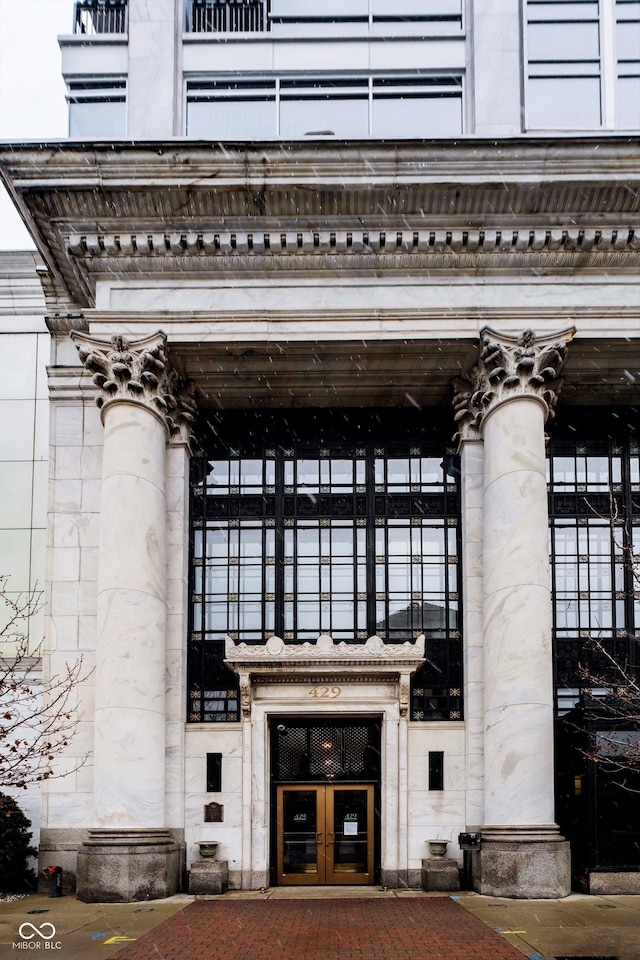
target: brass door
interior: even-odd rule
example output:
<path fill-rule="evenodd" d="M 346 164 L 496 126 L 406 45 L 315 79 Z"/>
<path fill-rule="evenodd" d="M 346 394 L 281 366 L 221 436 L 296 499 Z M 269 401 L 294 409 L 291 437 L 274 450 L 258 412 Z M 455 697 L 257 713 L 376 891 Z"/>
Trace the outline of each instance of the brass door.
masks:
<path fill-rule="evenodd" d="M 374 785 L 292 785 L 277 787 L 277 834 L 278 852 L 277 875 L 279 884 L 373 884 L 373 815 Z"/>

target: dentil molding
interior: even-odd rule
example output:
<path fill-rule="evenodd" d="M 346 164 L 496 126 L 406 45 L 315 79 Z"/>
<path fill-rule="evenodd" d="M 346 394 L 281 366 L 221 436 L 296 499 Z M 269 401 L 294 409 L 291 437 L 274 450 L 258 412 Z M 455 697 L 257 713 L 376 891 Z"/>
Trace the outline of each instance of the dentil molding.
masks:
<path fill-rule="evenodd" d="M 539 228 L 506 226 L 502 228 L 465 228 L 405 229 L 392 227 L 362 229 L 346 224 L 343 229 L 294 230 L 285 228 L 223 231 L 154 232 L 80 233 L 68 234 L 64 237 L 67 253 L 72 257 L 83 260 L 135 257 L 144 258 L 199 256 L 258 256 L 304 254 L 374 254 L 381 253 L 458 254 L 531 253 L 633 251 L 640 249 L 640 233 L 628 226 L 567 228 L 562 226 Z"/>

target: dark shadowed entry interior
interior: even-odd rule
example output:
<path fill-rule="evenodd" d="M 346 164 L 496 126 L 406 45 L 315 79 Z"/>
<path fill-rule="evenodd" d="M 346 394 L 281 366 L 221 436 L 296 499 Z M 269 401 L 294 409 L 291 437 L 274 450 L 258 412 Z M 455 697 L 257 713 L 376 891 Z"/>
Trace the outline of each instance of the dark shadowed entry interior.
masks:
<path fill-rule="evenodd" d="M 380 868 L 380 761 L 381 723 L 380 718 L 321 718 L 275 717 L 270 720 L 272 785 L 271 802 L 271 884 L 371 884 L 378 881 Z"/>

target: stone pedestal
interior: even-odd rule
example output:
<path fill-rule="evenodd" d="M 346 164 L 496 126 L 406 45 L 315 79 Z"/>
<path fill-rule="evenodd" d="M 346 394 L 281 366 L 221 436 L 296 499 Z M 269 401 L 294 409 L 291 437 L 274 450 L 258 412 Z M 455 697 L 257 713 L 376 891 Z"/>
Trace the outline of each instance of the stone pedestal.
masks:
<path fill-rule="evenodd" d="M 472 854 L 473 887 L 476 892 L 489 896 L 516 897 L 522 899 L 553 899 L 568 896 L 571 891 L 570 882 L 570 845 L 560 834 L 556 825 L 543 826 L 536 825 L 493 828 L 483 827 L 481 847 Z"/>
<path fill-rule="evenodd" d="M 77 898 L 85 902 L 133 902 L 164 898 L 175 894 L 179 887 L 180 863 L 180 846 L 166 830 L 156 829 L 124 830 L 92 829 L 79 850 L 77 861 Z"/>
<path fill-rule="evenodd" d="M 422 889 L 426 891 L 459 891 L 459 868 L 456 860 L 447 858 L 422 859 L 421 882 Z"/>
<path fill-rule="evenodd" d="M 220 861 L 205 859 L 191 863 L 189 878 L 189 894 L 197 896 L 212 895 L 218 895 L 226 892 L 228 888 L 228 878 L 229 874 L 228 861 Z"/>

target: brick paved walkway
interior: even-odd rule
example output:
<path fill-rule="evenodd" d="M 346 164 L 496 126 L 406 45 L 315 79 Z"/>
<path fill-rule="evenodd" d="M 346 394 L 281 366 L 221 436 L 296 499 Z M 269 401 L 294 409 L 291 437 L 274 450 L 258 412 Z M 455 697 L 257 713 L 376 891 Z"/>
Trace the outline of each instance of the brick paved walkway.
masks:
<path fill-rule="evenodd" d="M 120 960 L 286 960 L 442 960 L 522 960 L 523 954 L 448 897 L 403 900 L 305 899 L 252 902 L 238 900 L 196 901 L 117 954 Z"/>

